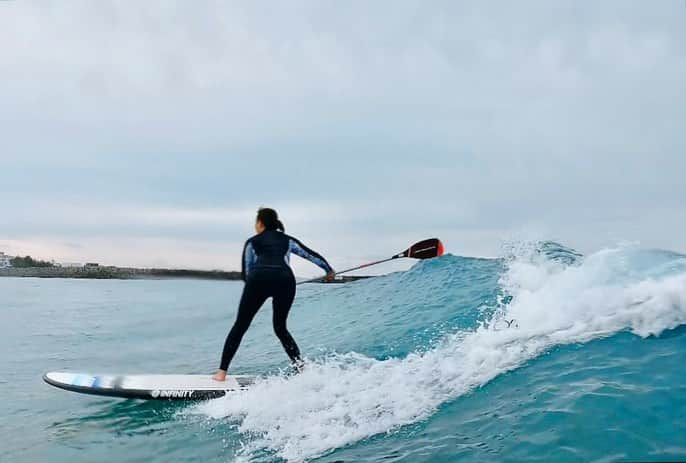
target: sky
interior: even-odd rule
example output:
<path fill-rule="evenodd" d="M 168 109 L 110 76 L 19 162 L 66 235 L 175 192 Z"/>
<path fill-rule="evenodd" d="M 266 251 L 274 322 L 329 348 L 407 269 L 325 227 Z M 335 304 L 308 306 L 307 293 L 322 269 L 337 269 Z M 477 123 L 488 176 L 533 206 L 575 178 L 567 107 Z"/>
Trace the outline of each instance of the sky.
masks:
<path fill-rule="evenodd" d="M 627 242 L 686 253 L 686 3 L 682 0 L 646 1 L 397 1 L 366 2 L 70 1 L 0 1 L 0 251 L 61 261 L 143 266 L 237 269 L 244 240 L 253 233 L 254 216 L 259 205 L 277 208 L 289 232 L 322 253 L 337 269 L 392 255 L 421 239 L 439 236 L 453 255 L 498 257 L 505 242 L 548 238 L 585 252 Z M 295 272 L 304 276 L 319 274 L 317 267 L 298 261 Z"/>

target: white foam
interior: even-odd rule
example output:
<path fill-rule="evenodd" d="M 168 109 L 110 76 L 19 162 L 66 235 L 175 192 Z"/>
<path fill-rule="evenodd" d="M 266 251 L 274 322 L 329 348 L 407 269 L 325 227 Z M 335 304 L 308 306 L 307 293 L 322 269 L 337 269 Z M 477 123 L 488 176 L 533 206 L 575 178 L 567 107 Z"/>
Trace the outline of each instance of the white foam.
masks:
<path fill-rule="evenodd" d="M 686 274 L 682 273 L 657 279 L 629 280 L 617 278 L 617 262 L 625 258 L 622 249 L 599 252 L 587 258 L 578 266 L 566 267 L 547 261 L 525 258 L 513 260 L 500 283 L 514 297 L 498 316 L 517 319 L 518 328 L 496 329 L 493 323 L 483 325 L 473 331 L 457 333 L 446 337 L 438 347 L 423 353 L 413 353 L 402 359 L 376 360 L 357 354 L 334 355 L 309 364 L 305 372 L 290 378 L 273 377 L 257 384 L 247 392 L 199 405 L 191 411 L 219 419 L 230 418 L 238 421 L 238 430 L 246 436 L 242 453 L 247 459 L 256 452 L 266 451 L 292 462 L 307 460 L 373 435 L 387 432 L 428 417 L 442 404 L 486 383 L 502 373 L 511 370 L 556 345 L 581 342 L 627 329 L 641 336 L 656 334 L 686 323 Z"/>

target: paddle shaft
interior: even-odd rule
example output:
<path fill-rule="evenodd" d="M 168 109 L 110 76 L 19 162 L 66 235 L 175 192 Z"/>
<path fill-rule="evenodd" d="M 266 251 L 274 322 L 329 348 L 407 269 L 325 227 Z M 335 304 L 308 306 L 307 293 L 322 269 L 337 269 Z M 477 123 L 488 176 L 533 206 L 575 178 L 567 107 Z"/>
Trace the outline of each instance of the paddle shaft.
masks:
<path fill-rule="evenodd" d="M 389 258 L 381 260 L 368 263 L 358 266 L 337 272 L 336 271 L 336 275 L 337 275 L 369 267 L 392 260 L 403 257 L 405 257 L 402 252 Z M 299 282 L 296 284 L 300 284 L 319 281 L 324 280 L 324 276 L 315 278 Z"/>
<path fill-rule="evenodd" d="M 381 263 L 400 258 L 409 257 L 420 259 L 427 259 L 443 255 L 443 245 L 438 238 L 431 238 L 416 243 L 404 251 L 385 259 L 368 263 L 341 271 L 335 273 L 336 275 L 373 266 Z M 324 277 L 319 277 L 296 283 L 299 284 L 313 282 L 322 281 Z"/>

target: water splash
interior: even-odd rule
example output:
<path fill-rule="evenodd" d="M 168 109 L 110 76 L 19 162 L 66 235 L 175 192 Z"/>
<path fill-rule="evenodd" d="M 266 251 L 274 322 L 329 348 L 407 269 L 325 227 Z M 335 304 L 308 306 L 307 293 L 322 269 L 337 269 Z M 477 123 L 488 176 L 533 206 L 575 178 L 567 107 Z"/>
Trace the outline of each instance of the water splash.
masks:
<path fill-rule="evenodd" d="M 199 405 L 189 412 L 219 419 L 234 420 L 244 438 L 239 457 L 252 461 L 277 457 L 294 462 L 308 460 L 377 434 L 392 432 L 398 428 L 427 418 L 441 405 L 487 383 L 499 375 L 519 367 L 555 346 L 583 342 L 626 330 L 643 337 L 656 335 L 686 323 L 686 257 L 677 254 L 626 247 L 604 250 L 583 258 L 565 248 L 547 244 L 542 252 L 540 246 L 524 247 L 506 259 L 499 286 L 505 296 L 484 323 L 446 335 L 433 348 L 412 352 L 401 358 L 376 359 L 356 353 L 332 354 L 312 361 L 302 374 L 292 377 L 277 376 L 266 378 L 247 392 Z M 459 258 L 450 257 L 420 264 L 402 276 L 402 283 L 394 289 L 400 294 L 419 277 L 434 272 L 437 280 L 447 282 L 443 275 L 463 265 Z M 496 321 L 504 318 L 518 321 L 513 327 L 504 330 Z M 374 283 L 362 282 L 355 288 L 361 292 Z"/>

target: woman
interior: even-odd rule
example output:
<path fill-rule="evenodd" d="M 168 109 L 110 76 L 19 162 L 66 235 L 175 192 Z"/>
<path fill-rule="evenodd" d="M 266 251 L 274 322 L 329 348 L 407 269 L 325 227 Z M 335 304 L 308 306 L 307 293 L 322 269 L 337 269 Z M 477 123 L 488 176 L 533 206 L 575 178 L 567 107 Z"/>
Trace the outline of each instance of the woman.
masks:
<path fill-rule="evenodd" d="M 275 210 L 261 207 L 258 211 L 255 225 L 256 235 L 246 241 L 243 252 L 242 263 L 242 278 L 245 282 L 236 320 L 225 341 L 220 367 L 213 378 L 218 381 L 224 381 L 228 367 L 239 346 L 242 338 L 256 314 L 267 298 L 273 297 L 273 327 L 286 352 L 298 370 L 302 364 L 299 348 L 286 328 L 286 320 L 295 295 L 295 277 L 289 265 L 289 254 L 292 253 L 309 260 L 327 272 L 327 280 L 333 279 L 335 272 L 325 259 L 319 254 L 303 245 L 300 241 L 285 234 L 285 230 Z"/>

